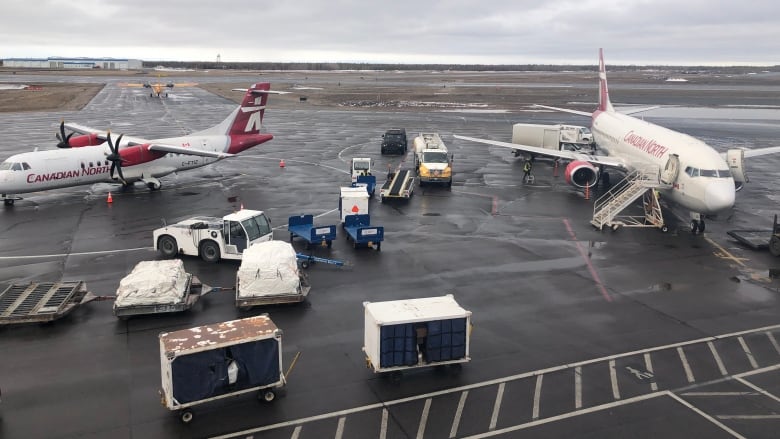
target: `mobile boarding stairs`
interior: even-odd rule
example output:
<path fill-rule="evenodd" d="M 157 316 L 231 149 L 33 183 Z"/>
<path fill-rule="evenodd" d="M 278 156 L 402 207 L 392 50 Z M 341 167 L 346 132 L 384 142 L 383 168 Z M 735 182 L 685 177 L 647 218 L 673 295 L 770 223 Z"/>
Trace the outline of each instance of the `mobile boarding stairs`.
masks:
<path fill-rule="evenodd" d="M 665 232 L 669 230 L 664 221 L 658 197 L 658 189 L 668 189 L 672 185 L 662 182 L 658 166 L 642 167 L 628 173 L 624 179 L 595 201 L 593 218 L 590 223 L 600 230 L 606 226 L 615 230 L 620 227 L 656 227 Z M 643 205 L 644 215 L 620 215 L 640 197 L 643 197 Z"/>

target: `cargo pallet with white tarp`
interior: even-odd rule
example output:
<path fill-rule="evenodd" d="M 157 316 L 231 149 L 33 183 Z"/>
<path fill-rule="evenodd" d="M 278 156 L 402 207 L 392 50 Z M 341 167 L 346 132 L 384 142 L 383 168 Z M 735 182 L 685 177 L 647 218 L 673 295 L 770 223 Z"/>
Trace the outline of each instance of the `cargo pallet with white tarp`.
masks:
<path fill-rule="evenodd" d="M 162 313 L 181 312 L 189 309 L 203 296 L 211 291 L 211 287 L 204 286 L 197 277 L 184 271 L 183 262 L 179 259 L 155 261 L 141 261 L 134 267 L 133 271 L 120 281 L 113 308 L 114 315 L 123 319 L 135 315 L 142 315 Z"/>
<path fill-rule="evenodd" d="M 282 387 L 286 382 L 282 366 L 282 332 L 266 314 L 252 317 L 159 334 L 162 388 L 160 392 L 162 405 L 171 410 L 179 410 L 181 419 L 185 424 L 193 419 L 192 406 L 258 390 L 258 399 L 270 402 L 276 398 L 275 389 Z"/>
<path fill-rule="evenodd" d="M 240 308 L 249 308 L 260 305 L 301 302 L 305 299 L 310 289 L 308 278 L 298 267 L 297 255 L 291 244 L 281 241 L 268 241 L 255 244 L 243 252 L 243 258 L 236 277 L 236 306 Z"/>
<path fill-rule="evenodd" d="M 399 372 L 406 369 L 444 365 L 450 365 L 457 371 L 462 363 L 470 361 L 469 350 L 470 346 L 471 312 L 464 309 L 455 301 L 452 295 L 445 296 L 381 302 L 364 302 L 365 328 L 363 350 L 366 356 L 367 366 L 375 372 Z"/>

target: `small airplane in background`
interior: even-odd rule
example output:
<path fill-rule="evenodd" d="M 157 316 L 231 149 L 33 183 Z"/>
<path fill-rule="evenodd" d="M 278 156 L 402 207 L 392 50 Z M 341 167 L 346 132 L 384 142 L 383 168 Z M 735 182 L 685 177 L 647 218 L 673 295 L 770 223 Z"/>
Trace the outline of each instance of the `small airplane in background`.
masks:
<path fill-rule="evenodd" d="M 109 131 L 98 130 L 77 124 L 61 122 L 58 134 L 58 149 L 23 153 L 12 156 L 0 164 L 0 196 L 7 207 L 13 205 L 14 201 L 22 199 L 19 194 L 105 182 L 120 183 L 125 186 L 141 180 L 152 190 L 158 190 L 161 186 L 160 178 L 171 173 L 201 167 L 235 155 L 245 150 L 273 139 L 273 135 L 260 132 L 269 93 L 280 94 L 287 92 L 270 91 L 270 83 L 257 83 L 246 89 L 233 89 L 246 92 L 242 102 L 231 114 L 218 125 L 187 136 L 158 139 L 146 139 L 121 135 L 114 139 Z M 66 135 L 66 128 L 72 132 Z"/>
<path fill-rule="evenodd" d="M 704 215 L 715 214 L 734 206 L 736 192 L 747 180 L 743 165 L 743 158 L 758 156 L 780 152 L 780 146 L 748 150 L 736 148 L 720 153 L 702 141 L 691 136 L 629 116 L 658 107 L 643 108 L 620 112 L 616 111 L 610 101 L 603 52 L 599 49 L 599 98 L 597 110 L 592 113 L 581 111 L 541 105 L 537 107 L 591 117 L 593 138 L 602 154 L 589 154 L 579 151 L 549 149 L 536 146 L 488 140 L 455 135 L 455 138 L 509 148 L 532 156 L 545 156 L 569 161 L 565 170 L 566 182 L 578 188 L 592 187 L 601 179 L 608 181 L 607 169 L 611 168 L 626 172 L 653 167 L 659 171 L 657 192 L 664 197 L 691 211 L 691 232 L 696 233 L 705 231 Z"/>
<path fill-rule="evenodd" d="M 121 83 L 120 86 L 129 87 L 142 87 L 150 90 L 149 97 L 156 97 L 160 98 L 164 97 L 168 97 L 168 92 L 176 86 L 183 87 L 191 87 L 197 85 L 196 83 L 175 83 L 171 81 L 163 82 L 160 79 L 160 75 L 158 75 L 158 80 L 155 82 L 147 81 L 143 83 Z"/>

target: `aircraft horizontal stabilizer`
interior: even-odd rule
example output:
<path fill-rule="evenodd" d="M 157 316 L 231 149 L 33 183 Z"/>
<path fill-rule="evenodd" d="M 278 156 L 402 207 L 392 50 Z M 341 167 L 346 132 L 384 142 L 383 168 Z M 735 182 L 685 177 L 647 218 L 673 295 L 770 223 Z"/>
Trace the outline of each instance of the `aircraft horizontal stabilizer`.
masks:
<path fill-rule="evenodd" d="M 279 95 L 286 94 L 290 94 L 291 92 L 282 91 L 262 90 L 234 88 L 235 89 L 231 89 L 231 91 L 236 91 L 245 92 L 250 91 L 254 94 L 275 94 Z"/>

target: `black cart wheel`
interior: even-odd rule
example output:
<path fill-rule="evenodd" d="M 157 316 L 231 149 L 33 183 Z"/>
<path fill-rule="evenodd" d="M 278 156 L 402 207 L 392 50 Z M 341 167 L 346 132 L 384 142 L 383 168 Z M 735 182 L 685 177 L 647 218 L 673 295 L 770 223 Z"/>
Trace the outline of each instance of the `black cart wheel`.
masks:
<path fill-rule="evenodd" d="M 276 393 L 272 390 L 261 390 L 259 395 L 260 399 L 261 399 L 266 402 L 272 402 L 276 397 Z"/>
<path fill-rule="evenodd" d="M 176 240 L 172 236 L 164 235 L 159 238 L 158 243 L 158 249 L 165 258 L 172 258 L 176 256 L 178 252 L 178 248 Z"/>
<path fill-rule="evenodd" d="M 181 412 L 180 418 L 182 422 L 186 424 L 191 422 L 194 416 L 193 412 L 191 410 L 187 409 Z"/>
<path fill-rule="evenodd" d="M 668 226 L 664 224 L 664 225 L 661 226 L 661 231 L 664 233 L 668 232 Z"/>
<path fill-rule="evenodd" d="M 207 262 L 218 262 L 220 259 L 220 250 L 216 242 L 208 240 L 202 243 L 200 247 L 200 253 L 203 260 Z"/>
<path fill-rule="evenodd" d="M 326 243 L 327 248 L 331 248 L 332 246 L 332 240 L 327 240 Z"/>

